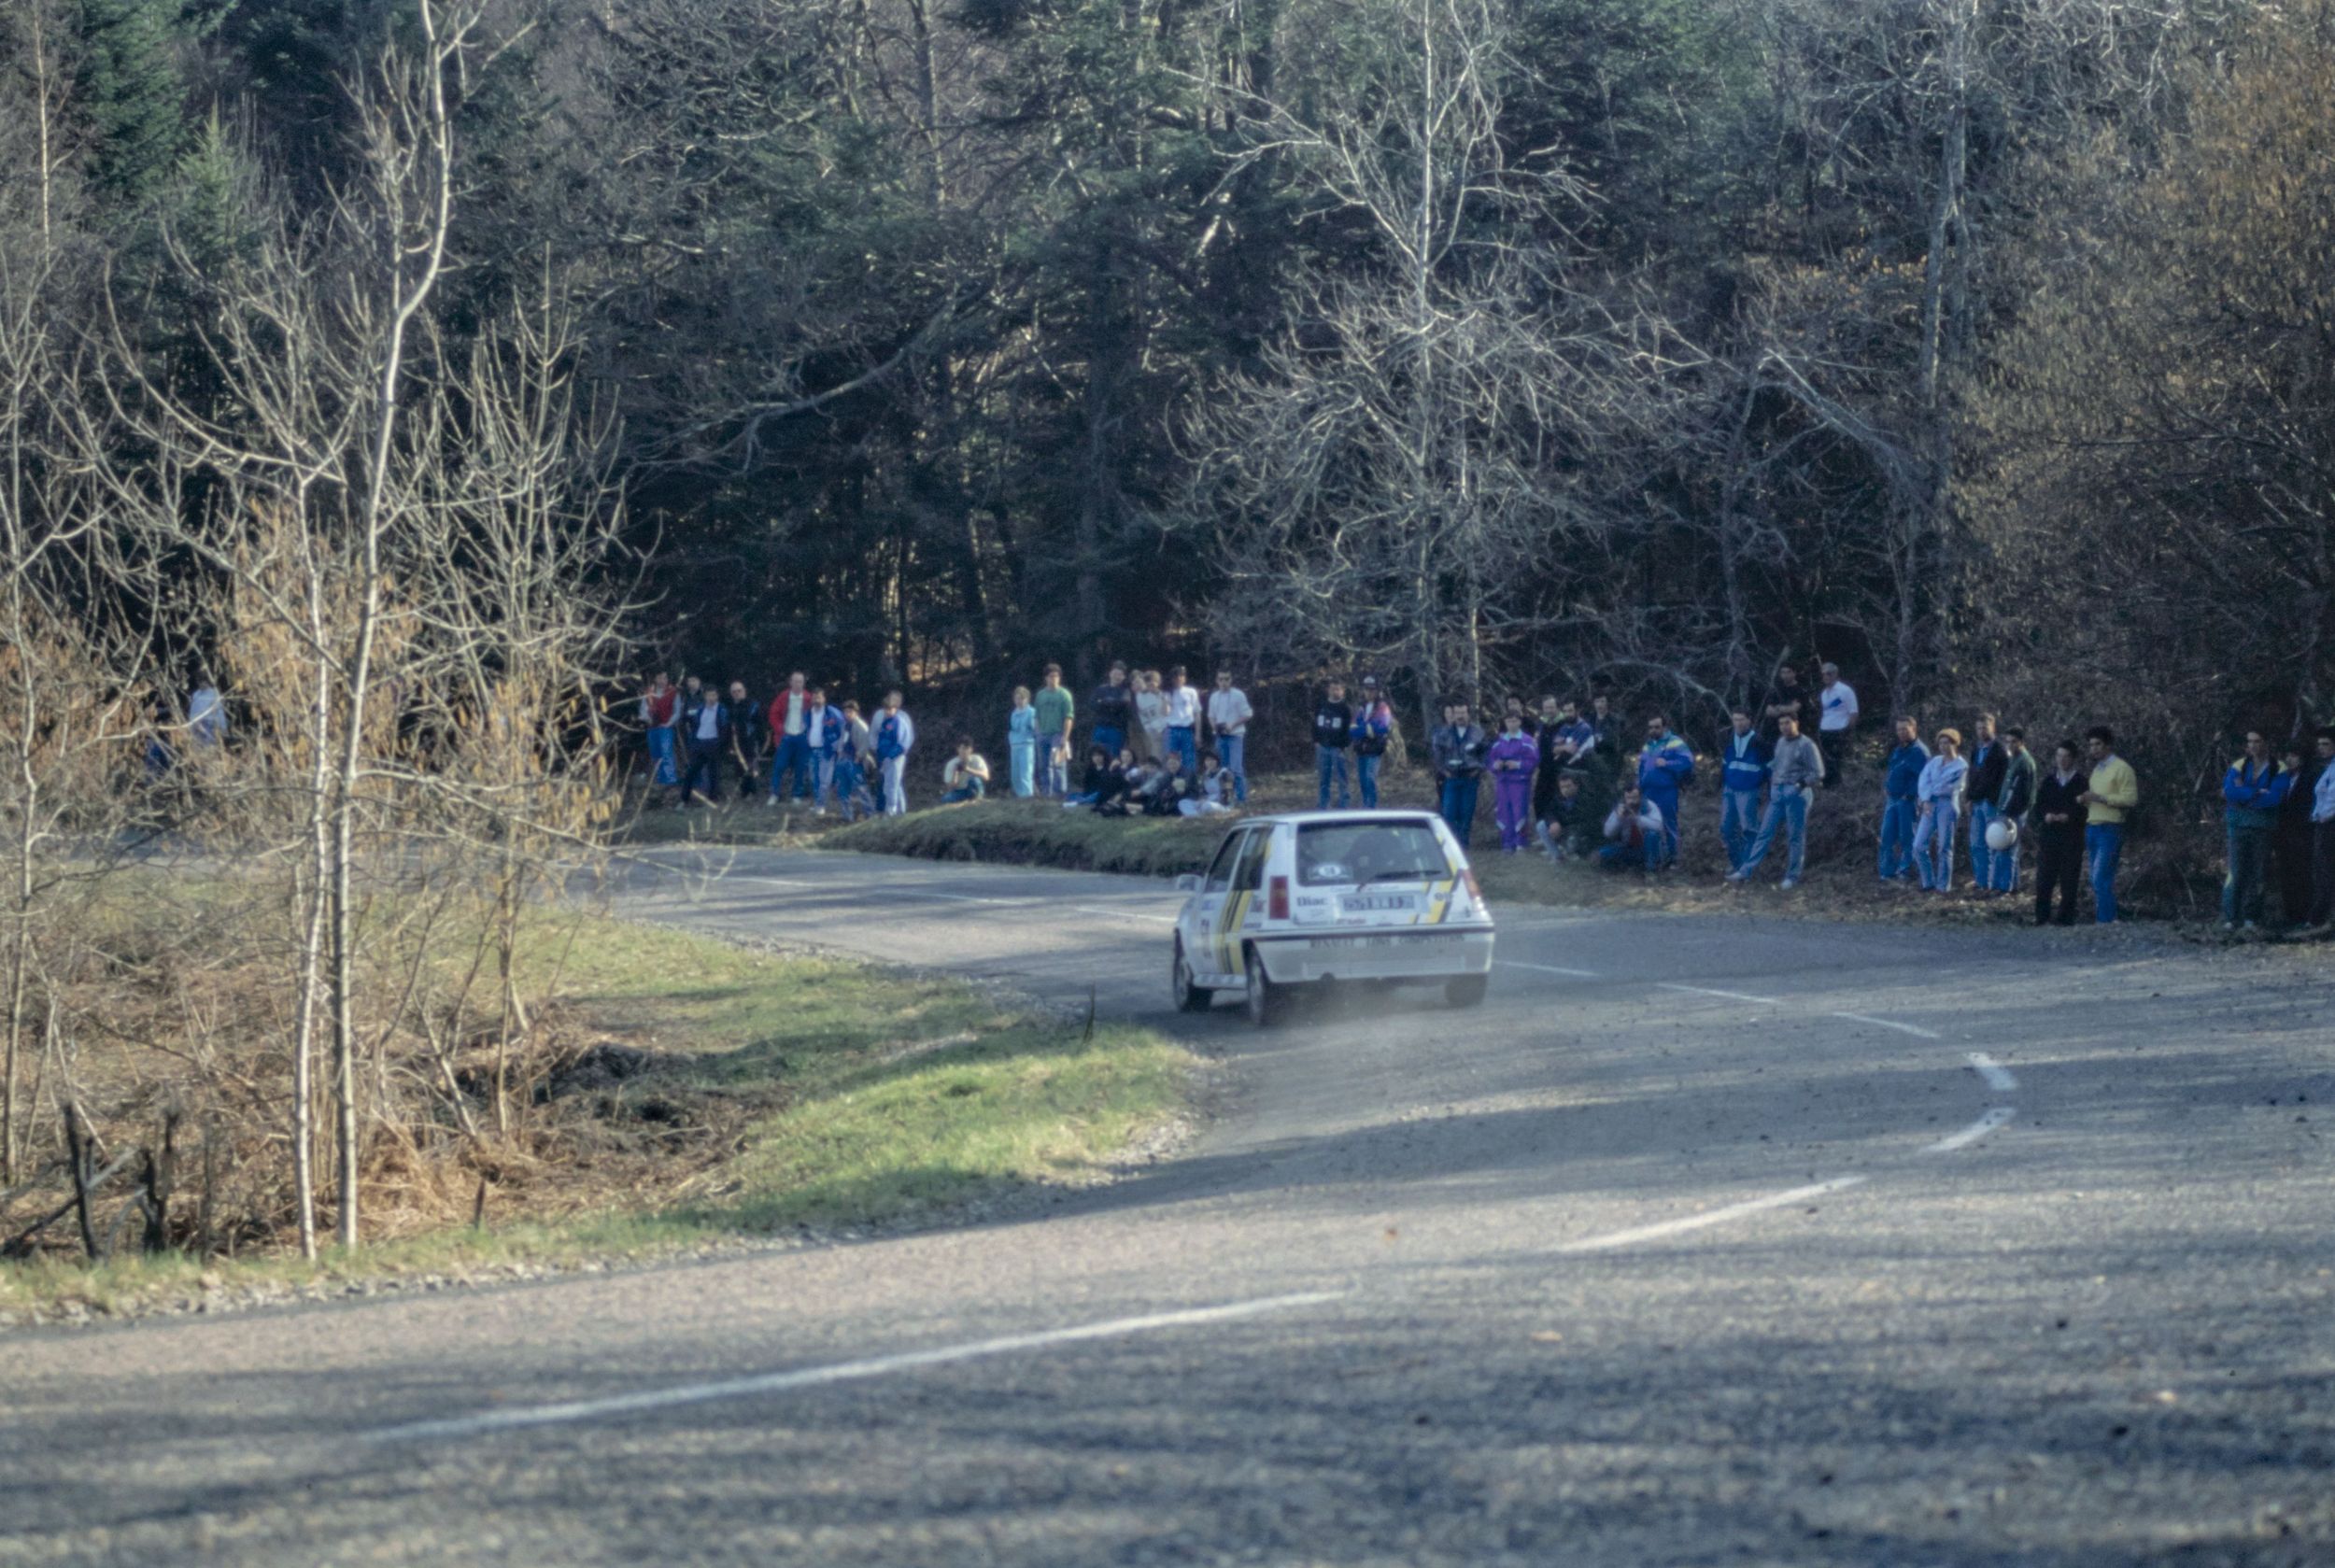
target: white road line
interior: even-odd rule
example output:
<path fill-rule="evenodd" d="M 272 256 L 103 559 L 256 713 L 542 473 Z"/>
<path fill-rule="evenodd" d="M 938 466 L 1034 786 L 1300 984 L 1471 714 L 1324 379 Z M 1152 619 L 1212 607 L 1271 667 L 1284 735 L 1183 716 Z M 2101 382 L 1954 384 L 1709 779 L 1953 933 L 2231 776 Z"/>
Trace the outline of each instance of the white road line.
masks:
<path fill-rule="evenodd" d="M 1861 1175 L 1851 1175 L 1662 1222 L 1563 1244 L 1550 1250 L 1561 1254 L 1606 1250 L 1635 1243 L 1717 1225 L 1749 1215 L 1799 1203 L 1846 1190 L 1868 1180 Z"/>
<path fill-rule="evenodd" d="M 502 1431 L 581 1422 L 645 1411 L 870 1378 L 1004 1354 L 1261 1316 L 1338 1300 L 1346 1292 L 1313 1292 L 1101 1321 L 1077 1326 L 715 1382 L 686 1385 L 597 1399 L 492 1411 L 388 1427 L 361 1434 L 362 1441 L 387 1443 L 460 1439 Z"/>
<path fill-rule="evenodd" d="M 717 880 L 734 882 L 743 882 L 773 886 L 800 889 L 817 889 L 821 884 L 798 880 L 738 874 L 721 875 Z"/>
<path fill-rule="evenodd" d="M 1657 982 L 1659 987 L 1667 990 L 1770 1006 L 1783 1005 L 1779 998 L 1756 996 L 1732 991 L 1670 982 Z"/>
<path fill-rule="evenodd" d="M 1984 1052 L 1970 1052 L 1968 1059 L 1970 1064 L 1990 1088 L 2002 1092 L 2015 1091 L 2018 1085 L 2012 1072 Z"/>
<path fill-rule="evenodd" d="M 1156 924 L 1176 925 L 1176 917 L 1088 906 L 1066 906 L 1072 912 L 1081 912 L 1110 917 Z"/>
<path fill-rule="evenodd" d="M 1965 1128 L 1923 1149 L 1922 1153 L 1946 1153 L 1968 1147 L 2007 1123 L 2014 1118 L 2015 1112 L 2011 1108 L 1993 1108 L 1985 1111 L 1979 1119 Z"/>
<path fill-rule="evenodd" d="M 1925 1039 L 1937 1039 L 1942 1038 L 1937 1032 L 1910 1024 L 1851 1011 L 1831 1011 L 1828 1016 L 1896 1031 Z"/>
<path fill-rule="evenodd" d="M 1494 966 L 1530 970 L 1578 979 L 1598 979 L 1596 971 L 1505 959 L 1495 959 Z"/>

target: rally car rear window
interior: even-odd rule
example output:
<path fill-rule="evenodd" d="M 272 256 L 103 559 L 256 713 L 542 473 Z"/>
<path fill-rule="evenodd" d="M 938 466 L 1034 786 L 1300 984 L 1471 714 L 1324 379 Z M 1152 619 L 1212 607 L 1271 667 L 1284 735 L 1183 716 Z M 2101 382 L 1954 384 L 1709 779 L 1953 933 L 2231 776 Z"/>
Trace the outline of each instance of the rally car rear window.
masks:
<path fill-rule="evenodd" d="M 1415 821 L 1367 821 L 1309 824 L 1298 827 L 1295 858 L 1299 884 L 1307 886 L 1354 885 L 1379 882 L 1434 880 L 1451 876 L 1451 869 L 1440 840 L 1430 826 Z"/>

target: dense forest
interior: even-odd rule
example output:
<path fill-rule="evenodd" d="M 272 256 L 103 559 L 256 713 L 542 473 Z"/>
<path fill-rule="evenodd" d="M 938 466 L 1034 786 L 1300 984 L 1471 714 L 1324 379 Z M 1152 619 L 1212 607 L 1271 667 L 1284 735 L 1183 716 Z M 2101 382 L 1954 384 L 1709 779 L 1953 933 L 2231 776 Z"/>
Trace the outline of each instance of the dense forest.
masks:
<path fill-rule="evenodd" d="M 2281 727 L 2322 716 L 2329 664 L 2335 169 L 2335 21 L 2325 5 L 2131 0 L 481 0 L 433 19 L 453 50 L 447 271 L 425 307 L 433 341 L 474 340 L 517 301 L 556 302 L 589 431 L 642 557 L 642 656 L 757 681 L 802 663 L 860 688 L 893 678 L 981 693 L 1054 657 L 1079 675 L 1113 654 L 1230 660 L 1253 682 L 1366 664 L 1408 694 L 1606 683 L 1677 704 L 1698 730 L 1786 658 L 1835 657 L 1883 703 L 1987 696 L 2061 721 L 2096 713 L 2210 750 L 2242 712 Z M 378 81 L 423 46 L 416 0 L 12 0 L 0 29 L 1 218 L 13 276 L 52 253 L 73 324 L 107 320 L 183 390 L 226 275 L 281 235 L 303 235 L 379 172 Z"/>

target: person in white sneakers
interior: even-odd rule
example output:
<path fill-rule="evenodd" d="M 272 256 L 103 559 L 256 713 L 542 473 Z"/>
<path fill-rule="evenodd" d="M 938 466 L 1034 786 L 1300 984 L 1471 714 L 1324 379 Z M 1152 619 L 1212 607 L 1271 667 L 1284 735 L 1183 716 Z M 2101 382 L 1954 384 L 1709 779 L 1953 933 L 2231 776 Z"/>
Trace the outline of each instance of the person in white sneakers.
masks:
<path fill-rule="evenodd" d="M 1207 699 L 1207 716 L 1216 753 L 1231 784 L 1233 798 L 1228 804 L 1246 805 L 1245 750 L 1245 730 L 1254 713 L 1246 695 L 1235 686 L 1232 671 L 1219 671 L 1215 677 L 1215 688 Z"/>

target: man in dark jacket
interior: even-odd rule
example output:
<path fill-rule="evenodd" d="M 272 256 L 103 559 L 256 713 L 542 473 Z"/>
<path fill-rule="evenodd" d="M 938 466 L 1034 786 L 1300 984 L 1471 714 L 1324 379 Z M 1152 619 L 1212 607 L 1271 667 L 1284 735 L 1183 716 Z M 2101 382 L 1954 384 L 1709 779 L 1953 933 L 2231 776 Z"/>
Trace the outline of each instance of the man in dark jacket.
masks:
<path fill-rule="evenodd" d="M 1108 756 L 1115 760 L 1133 730 L 1134 698 L 1125 663 L 1114 660 L 1108 670 L 1106 682 L 1096 689 L 1089 702 L 1094 728 L 1090 743 L 1104 748 Z"/>
<path fill-rule="evenodd" d="M 2024 746 L 2023 729 L 2014 727 L 2003 729 L 2001 742 L 2004 757 L 2002 781 L 1993 798 L 1993 820 L 2008 823 L 2016 832 L 2027 817 L 2034 800 L 2038 771 L 2035 756 Z M 2010 894 L 2016 891 L 2021 841 L 2015 838 L 2010 846 L 1993 854 L 1990 891 L 1994 894 Z"/>
<path fill-rule="evenodd" d="M 2246 733 L 2243 755 L 2228 769 L 2223 783 L 2227 843 L 2227 869 L 2222 902 L 2223 929 L 2256 929 L 2261 917 L 2270 843 L 2279 812 L 2294 783 L 2271 756 L 2267 738 L 2260 730 Z"/>
<path fill-rule="evenodd" d="M 2056 749 L 2053 768 L 2041 773 L 2029 823 L 2037 841 L 2037 868 L 2035 890 L 2035 925 L 2073 925 L 2085 856 L 2084 846 L 2088 809 L 2083 798 L 2089 784 L 2075 740 L 2063 740 Z M 2053 906 L 2055 890 L 2059 893 L 2059 906 L 2055 918 Z"/>
<path fill-rule="evenodd" d="M 1430 756 L 1439 786 L 1441 814 L 1465 850 L 1469 844 L 1489 742 L 1482 729 L 1470 722 L 1469 704 L 1455 701 L 1445 706 L 1445 723 L 1434 731 L 1430 741 Z"/>
<path fill-rule="evenodd" d="M 1964 797 L 1971 802 L 1970 845 L 1969 850 L 1974 887 L 1981 897 L 1989 897 L 1994 887 L 1994 853 L 1986 843 L 1986 828 L 1999 815 L 1995 802 L 2002 790 L 2008 759 L 2007 748 L 1997 733 L 1997 716 L 1990 713 L 1981 713 L 1974 722 Z"/>
<path fill-rule="evenodd" d="M 1919 779 L 1931 757 L 1926 745 L 1919 740 L 1918 723 L 1912 716 L 1900 716 L 1895 722 L 1895 743 L 1888 758 L 1878 861 L 1878 875 L 1885 883 L 1912 875 L 1912 845 L 1918 809 Z"/>
<path fill-rule="evenodd" d="M 2314 836 L 2312 819 L 2315 791 L 2324 764 L 2297 745 L 2289 746 L 2282 766 L 2292 783 L 2280 810 L 2273 838 L 2273 852 L 2285 925 L 2292 929 L 2309 925 L 2313 888 Z"/>
<path fill-rule="evenodd" d="M 1348 758 L 1354 715 L 1346 699 L 1346 689 L 1342 682 L 1330 681 L 1313 719 L 1312 732 L 1317 762 L 1317 810 L 1331 810 L 1332 786 L 1335 780 L 1337 811 L 1349 810 L 1351 802 Z"/>
<path fill-rule="evenodd" d="M 729 712 L 719 692 L 701 686 L 686 698 L 682 717 L 682 734 L 688 762 L 682 801 L 686 805 L 696 799 L 707 805 L 718 804 L 720 775 L 729 742 Z"/>
<path fill-rule="evenodd" d="M 762 709 L 749 695 L 743 681 L 731 681 L 724 706 L 727 713 L 728 754 L 739 775 L 739 798 L 748 801 L 757 791 L 763 740 L 764 718 Z"/>

